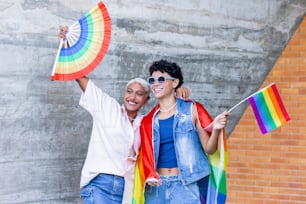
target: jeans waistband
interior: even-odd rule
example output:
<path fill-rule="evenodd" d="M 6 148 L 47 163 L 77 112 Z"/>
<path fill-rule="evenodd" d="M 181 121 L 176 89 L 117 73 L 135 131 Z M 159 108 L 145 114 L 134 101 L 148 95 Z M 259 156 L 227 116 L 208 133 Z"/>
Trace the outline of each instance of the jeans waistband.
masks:
<path fill-rule="evenodd" d="M 160 175 L 160 179 L 162 180 L 171 181 L 180 181 L 180 180 L 179 176 L 175 175 L 168 176 Z"/>
<path fill-rule="evenodd" d="M 101 173 L 97 176 L 110 176 L 115 178 L 124 179 L 124 177 L 122 176 L 120 176 L 112 174 Z"/>

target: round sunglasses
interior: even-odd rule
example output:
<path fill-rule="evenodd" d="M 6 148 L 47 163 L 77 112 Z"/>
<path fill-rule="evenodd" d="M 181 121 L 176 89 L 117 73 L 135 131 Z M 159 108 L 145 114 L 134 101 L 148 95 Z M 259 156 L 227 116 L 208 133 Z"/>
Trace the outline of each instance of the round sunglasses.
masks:
<path fill-rule="evenodd" d="M 156 77 L 149 77 L 147 80 L 150 85 L 152 85 L 157 81 L 160 83 L 164 83 L 167 79 L 171 80 L 175 80 L 176 79 L 172 77 L 160 76 L 158 77 L 154 78 Z"/>

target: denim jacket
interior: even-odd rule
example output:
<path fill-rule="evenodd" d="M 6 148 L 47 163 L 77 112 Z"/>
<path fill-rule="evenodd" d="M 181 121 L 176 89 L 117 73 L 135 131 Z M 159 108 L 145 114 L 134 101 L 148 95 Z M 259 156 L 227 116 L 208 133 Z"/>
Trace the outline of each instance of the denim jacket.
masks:
<path fill-rule="evenodd" d="M 192 120 L 192 108 L 193 102 L 189 101 L 184 101 L 178 98 L 176 99 L 177 105 L 177 111 L 174 118 L 173 129 L 173 133 L 175 149 L 178 167 L 180 174 L 180 178 L 182 183 L 186 185 L 197 181 L 210 174 L 210 167 L 208 159 L 201 145 L 199 137 L 195 126 Z M 159 151 L 160 141 L 159 124 L 156 112 L 153 121 L 153 142 L 154 156 L 155 166 L 157 166 Z"/>

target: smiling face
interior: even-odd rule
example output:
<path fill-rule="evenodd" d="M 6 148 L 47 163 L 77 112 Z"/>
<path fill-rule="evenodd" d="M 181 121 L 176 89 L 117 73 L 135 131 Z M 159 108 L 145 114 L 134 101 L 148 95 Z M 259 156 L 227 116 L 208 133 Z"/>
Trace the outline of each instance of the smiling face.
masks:
<path fill-rule="evenodd" d="M 165 72 L 155 71 L 152 73 L 152 77 L 156 79 L 160 78 L 159 77 L 163 76 L 167 79 L 163 82 L 159 82 L 157 79 L 153 84 L 150 84 L 151 91 L 152 91 L 154 95 L 157 99 L 161 99 L 161 98 L 174 95 L 174 89 L 177 85 L 177 79 L 171 79 L 171 76 L 167 73 Z"/>
<path fill-rule="evenodd" d="M 124 95 L 124 105 L 128 114 L 137 114 L 138 110 L 148 101 L 149 97 L 149 96 L 145 89 L 141 84 L 137 82 L 133 82 L 127 86 Z"/>

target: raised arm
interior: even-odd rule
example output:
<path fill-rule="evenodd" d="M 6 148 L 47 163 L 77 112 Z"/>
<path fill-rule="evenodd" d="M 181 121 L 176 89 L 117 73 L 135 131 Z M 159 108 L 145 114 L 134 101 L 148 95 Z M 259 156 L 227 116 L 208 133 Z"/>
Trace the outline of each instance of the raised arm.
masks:
<path fill-rule="evenodd" d="M 85 76 L 82 77 L 77 79 L 76 80 L 76 81 L 79 85 L 83 92 L 85 92 L 89 79 Z"/>

